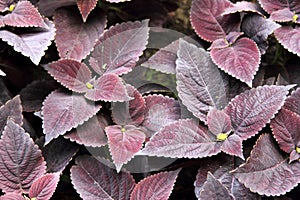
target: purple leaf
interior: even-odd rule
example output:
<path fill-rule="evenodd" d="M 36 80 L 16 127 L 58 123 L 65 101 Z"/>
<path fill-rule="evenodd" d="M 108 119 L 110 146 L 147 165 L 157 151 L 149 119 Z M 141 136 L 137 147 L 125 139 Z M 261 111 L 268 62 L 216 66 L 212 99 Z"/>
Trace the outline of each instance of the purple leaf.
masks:
<path fill-rule="evenodd" d="M 300 88 L 297 88 L 296 91 L 292 92 L 293 93 L 289 96 L 288 97 L 285 102 L 284 107 L 284 108 L 296 113 L 296 114 L 300 115 Z"/>
<path fill-rule="evenodd" d="M 180 172 L 180 168 L 179 170 L 168 172 L 162 172 L 145 178 L 138 183 L 133 190 L 130 197 L 130 200 L 142 200 L 151 199 L 168 200 L 170 195 L 172 191 L 177 177 L 179 172 Z"/>
<path fill-rule="evenodd" d="M 128 1 L 132 1 L 130 0 L 107 0 L 108 2 L 115 3 L 123 2 Z"/>
<path fill-rule="evenodd" d="M 241 158 L 242 159 L 244 159 L 243 153 L 242 140 L 238 135 L 234 134 L 232 135 L 231 135 L 226 139 L 224 141 L 222 145 L 222 151 L 228 154 L 233 156 L 237 156 Z"/>
<path fill-rule="evenodd" d="M 26 33 L 18 35 L 15 34 L 6 30 L 0 30 L 0 38 L 4 41 L 6 42 L 13 47 L 15 51 L 19 52 L 25 56 L 29 57 L 34 64 L 38 65 L 40 61 L 44 54 L 44 52 L 48 47 L 51 43 L 51 42 L 54 38 L 55 34 L 55 30 L 54 25 L 51 21 L 46 21 L 44 22 L 48 25 L 49 29 L 31 33 Z"/>
<path fill-rule="evenodd" d="M 36 199 L 49 200 L 52 196 L 56 188 L 59 181 L 59 173 L 54 173 L 56 174 L 46 174 L 40 177 L 36 180 L 33 183 L 29 191 L 29 197 L 32 199 Z"/>
<path fill-rule="evenodd" d="M 44 66 L 44 67 L 51 76 L 65 87 L 75 92 L 82 93 L 84 93 L 88 91 L 87 83 L 91 80 L 92 77 L 91 72 L 87 66 L 83 63 L 81 63 L 75 60 L 66 59 L 53 62 Z"/>
<path fill-rule="evenodd" d="M 199 199 L 223 199 L 234 200 L 235 198 L 231 195 L 229 190 L 217 179 L 209 172 L 208 171 L 207 180 L 204 184 L 201 192 L 198 198 Z"/>
<path fill-rule="evenodd" d="M 82 16 L 83 21 L 86 22 L 86 20 L 92 10 L 96 7 L 97 3 L 97 0 L 87 0 L 89 1 L 83 0 L 77 0 L 77 4 L 78 8 L 79 9 Z"/>
<path fill-rule="evenodd" d="M 255 42 L 248 38 L 242 38 L 224 48 L 212 48 L 210 54 L 213 60 L 218 66 L 221 69 L 232 76 L 246 83 L 251 87 L 253 78 L 255 74 L 258 70 L 260 62 L 260 52 Z M 217 39 L 212 45 L 219 42 Z M 225 39 L 218 39 L 223 41 Z"/>
<path fill-rule="evenodd" d="M 261 16 L 257 15 L 249 15 L 245 17 L 244 16 L 243 22 L 241 28 L 244 33 L 253 40 L 255 41 L 258 46 L 260 50 L 261 54 L 265 54 L 266 51 L 268 46 L 267 43 L 267 39 L 269 35 L 273 33 L 276 29 L 280 27 L 280 25 L 276 23 L 271 20 Z"/>
<path fill-rule="evenodd" d="M 54 21 L 57 32 L 55 40 L 58 50 L 60 58 L 67 58 L 74 59 L 80 61 L 86 57 L 90 53 L 100 36 L 103 32 L 106 25 L 106 18 L 103 11 L 98 10 L 90 16 L 86 23 L 83 23 L 80 15 L 77 10 L 68 8 L 63 8 L 56 11 L 54 17 Z"/>
<path fill-rule="evenodd" d="M 100 147 L 107 144 L 107 140 L 104 129 L 108 126 L 108 122 L 105 118 L 105 117 L 101 115 L 98 115 L 93 117 L 83 124 L 74 129 L 69 133 L 67 133 L 64 137 L 83 145 L 88 146 L 96 147 Z"/>
<path fill-rule="evenodd" d="M 229 7 L 225 9 L 225 10 L 222 14 L 222 15 L 226 15 L 231 14 L 238 12 L 250 12 L 258 14 L 263 16 L 262 12 L 263 13 L 264 12 L 261 7 L 257 4 L 252 2 L 242 1 L 241 2 L 237 2 L 232 6 L 234 7 Z"/>
<path fill-rule="evenodd" d="M 234 134 L 238 135 L 243 141 L 253 136 L 259 132 L 274 116 L 283 105 L 285 99 L 289 89 L 292 87 L 290 86 L 268 86 L 266 85 L 248 90 L 231 100 L 230 104 L 224 109 L 225 113 L 230 116 L 233 128 Z"/>
<path fill-rule="evenodd" d="M 6 125 L 8 120 L 10 120 L 19 125 L 22 126 L 23 122 L 22 108 L 21 103 L 20 96 L 16 96 L 11 100 L 7 101 L 4 105 L 0 107 L 0 136 Z"/>
<path fill-rule="evenodd" d="M 129 101 L 125 102 L 119 102 L 113 103 L 112 108 L 112 117 L 114 122 L 119 125 L 127 125 L 129 124 L 134 125 L 140 125 L 144 120 L 145 111 L 146 107 L 145 105 L 145 101 L 141 94 L 139 93 L 137 89 L 130 85 L 127 85 L 127 91 L 130 97 L 134 98 L 133 99 Z"/>
<path fill-rule="evenodd" d="M 278 22 L 299 22 L 298 16 L 297 19 L 295 21 L 294 16 L 296 16 L 298 15 L 294 15 L 296 14 L 288 8 L 283 8 L 285 9 L 282 9 L 272 12 L 270 16 L 270 19 Z"/>
<path fill-rule="evenodd" d="M 192 2 L 190 18 L 191 23 L 197 34 L 203 39 L 212 42 L 217 39 L 223 38 L 230 32 L 234 31 L 238 31 L 239 24 L 240 22 L 240 18 L 239 14 L 235 15 L 231 15 L 221 16 L 226 8 L 232 7 L 232 3 L 227 0 L 217 0 L 213 1 L 207 0 L 195 0 Z"/>
<path fill-rule="evenodd" d="M 187 120 L 183 120 L 177 121 L 167 125 L 156 133 L 150 140 L 145 147 L 140 153 L 143 154 L 153 156 L 159 156 L 175 158 L 200 158 L 215 155 L 221 152 L 221 147 L 222 143 L 216 143 L 216 136 L 208 131 L 206 127 L 200 125 L 195 121 L 191 119 Z"/>
<path fill-rule="evenodd" d="M 50 0 L 39 0 L 38 7 L 39 10 L 42 15 L 48 16 L 52 16 L 54 12 L 57 8 L 67 6 L 76 5 L 76 0 L 54 0 L 48 1 Z"/>
<path fill-rule="evenodd" d="M 52 139 L 56 138 L 60 135 L 62 135 L 73 128 L 76 128 L 77 126 L 82 124 L 97 113 L 100 110 L 101 106 L 91 102 L 87 101 L 82 95 L 72 94 L 72 95 L 56 90 L 47 97 L 43 103 L 42 113 L 43 117 L 43 128 L 45 136 L 45 145 L 49 143 Z"/>
<path fill-rule="evenodd" d="M 75 189 L 80 195 L 80 197 L 86 200 L 105 199 L 113 200 L 111 199 L 125 200 L 129 199 L 129 196 L 135 185 L 135 182 L 132 176 L 127 172 L 121 172 L 117 174 L 114 170 L 106 166 L 94 158 L 87 156 L 81 156 L 76 159 L 76 165 L 71 167 L 71 179 Z"/>
<path fill-rule="evenodd" d="M 126 87 L 121 78 L 114 74 L 105 74 L 103 75 L 93 82 L 91 84 L 92 87 L 86 92 L 85 97 L 93 101 L 100 101 L 98 100 L 107 101 L 114 101 L 112 102 L 119 101 L 127 101 L 131 99 L 132 98 L 128 95 Z"/>
<path fill-rule="evenodd" d="M 0 3 L 0 12 L 3 12 L 8 11 L 9 7 L 14 1 L 15 0 L 1 0 Z"/>
<path fill-rule="evenodd" d="M 274 31 L 275 36 L 277 39 L 283 46 L 285 48 L 289 51 L 300 56 L 300 42 L 299 44 L 300 36 L 300 28 L 294 28 L 290 26 L 284 26 L 279 28 Z"/>
<path fill-rule="evenodd" d="M 7 193 L 7 194 L 0 196 L 0 200 L 25 200 L 23 196 L 21 194 L 11 193 Z"/>
<path fill-rule="evenodd" d="M 278 10 L 284 9 L 285 8 L 289 8 L 291 11 L 295 11 L 296 13 L 300 12 L 300 1 L 298 0 L 258 0 L 258 1 L 264 10 L 268 12 L 270 14 Z"/>
<path fill-rule="evenodd" d="M 146 106 L 145 119 L 142 125 L 143 126 L 147 128 L 152 133 L 157 131 L 168 124 L 174 122 L 179 119 L 181 118 L 181 108 L 179 102 L 173 99 L 166 96 L 158 95 L 150 95 L 145 97 Z"/>
<path fill-rule="evenodd" d="M 145 139 L 145 134 L 138 128 L 133 125 L 119 126 L 121 125 L 116 125 L 112 126 L 105 127 L 105 131 L 107 135 L 108 139 L 108 144 L 110 152 L 112 156 L 113 161 L 116 167 L 117 172 L 120 172 L 122 166 L 132 159 L 137 152 L 142 148 L 143 143 Z"/>
<path fill-rule="evenodd" d="M 271 138 L 271 134 L 265 134 L 260 137 L 245 164 L 241 165 L 240 167 L 233 171 L 235 177 L 248 188 L 252 191 L 257 193 L 261 195 L 272 196 L 277 196 L 282 195 L 289 191 L 297 185 L 300 181 L 300 162 L 296 162 L 288 165 L 287 158 L 280 153 L 277 147 Z"/>
<path fill-rule="evenodd" d="M 148 40 L 148 34 L 149 30 L 148 23 L 149 20 L 143 20 L 145 21 L 128 22 L 120 24 L 113 26 L 102 35 L 96 45 L 89 61 L 92 68 L 100 75 L 107 73 L 113 73 L 119 75 L 127 73 L 135 66 L 136 62 L 142 54 L 146 47 Z"/>
<path fill-rule="evenodd" d="M 219 70 L 213 63 L 210 58 L 208 53 L 202 49 L 198 48 L 195 46 L 182 40 L 181 40 L 179 45 L 178 58 L 176 61 L 176 70 L 177 86 L 178 94 L 184 105 L 197 117 L 202 121 L 206 121 L 206 116 L 211 107 L 219 109 L 223 108 L 227 103 L 225 88 L 225 84 L 223 80 Z"/>
<path fill-rule="evenodd" d="M 19 1 L 16 5 L 12 12 L 8 14 L 3 17 L 3 21 L 6 25 L 10 26 L 21 27 L 35 27 L 48 28 L 47 24 L 45 24 L 43 19 L 42 17 L 36 8 L 28 1 Z"/>
<path fill-rule="evenodd" d="M 224 133 L 230 132 L 232 127 L 231 123 L 230 118 L 225 112 L 214 109 L 213 109 L 209 111 L 207 116 L 207 120 L 209 131 L 210 131 L 215 134 Z"/>
<path fill-rule="evenodd" d="M 18 125 L 11 121 L 8 121 L 7 125 L 4 130 L 3 134 L 0 141 L 0 163 L 2 163 L 0 166 L 0 188 L 5 193 L 9 192 L 13 192 L 18 193 L 28 192 L 31 186 L 36 179 L 44 174 L 45 170 L 45 163 L 43 158 L 41 152 L 27 133 Z"/>

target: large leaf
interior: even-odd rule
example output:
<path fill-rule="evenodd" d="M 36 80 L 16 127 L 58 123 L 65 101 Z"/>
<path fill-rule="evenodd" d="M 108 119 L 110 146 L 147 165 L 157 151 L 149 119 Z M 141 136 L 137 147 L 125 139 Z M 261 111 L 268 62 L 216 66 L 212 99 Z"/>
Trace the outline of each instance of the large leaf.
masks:
<path fill-rule="evenodd" d="M 274 12 L 285 8 L 289 8 L 292 11 L 297 12 L 295 13 L 300 12 L 300 1 L 298 0 L 258 0 L 258 1 L 265 11 L 266 11 L 270 14 Z"/>
<path fill-rule="evenodd" d="M 56 138 L 61 135 L 74 128 L 86 121 L 93 116 L 100 110 L 101 106 L 91 102 L 87 100 L 81 95 L 73 94 L 73 95 L 56 90 L 49 95 L 48 96 L 43 103 L 42 113 L 43 117 L 43 128 L 45 136 L 45 144 L 48 144 L 52 139 Z"/>
<path fill-rule="evenodd" d="M 39 0 L 38 4 L 38 8 L 41 14 L 47 16 L 52 16 L 54 12 L 57 8 L 67 6 L 76 5 L 76 0 L 50 0 L 52 1 L 46 0 Z"/>
<path fill-rule="evenodd" d="M 227 0 L 217 0 L 213 1 L 209 0 L 195 0 L 192 2 L 190 18 L 191 23 L 197 34 L 203 39 L 211 42 L 215 40 L 220 38 L 224 38 L 229 32 L 234 31 L 238 31 L 239 24 L 240 18 L 239 14 L 221 16 L 225 9 L 232 6 L 231 2 Z"/>
<path fill-rule="evenodd" d="M 82 16 L 83 21 L 86 22 L 87 18 L 92 10 L 96 7 L 97 3 L 97 0 L 87 0 L 89 1 L 83 0 L 77 0 L 77 5 L 79 9 Z"/>
<path fill-rule="evenodd" d="M 105 127 L 105 131 L 107 135 L 108 139 L 108 144 L 110 152 L 112 156 L 113 161 L 116 167 L 117 172 L 120 172 L 122 166 L 132 159 L 137 152 L 142 148 L 143 143 L 145 139 L 145 134 L 138 128 L 133 125 L 119 126 L 121 125 L 116 125 L 112 126 Z"/>
<path fill-rule="evenodd" d="M 13 47 L 15 51 L 19 52 L 25 56 L 29 57 L 34 64 L 38 65 L 42 57 L 45 53 L 44 52 L 48 47 L 51 43 L 51 42 L 54 38 L 55 34 L 55 30 L 54 25 L 52 22 L 48 21 L 44 22 L 48 25 L 49 29 L 46 30 L 44 29 L 40 31 L 29 33 L 25 33 L 18 35 L 6 30 L 0 30 L 0 38 L 4 41 L 6 42 Z"/>
<path fill-rule="evenodd" d="M 46 174 L 40 177 L 36 180 L 33 183 L 29 191 L 29 197 L 32 199 L 36 199 L 49 200 L 53 194 L 56 188 L 59 181 L 59 173 L 54 173 L 56 174 Z"/>
<path fill-rule="evenodd" d="M 153 156 L 159 156 L 175 158 L 197 158 L 206 157 L 218 154 L 221 150 L 222 143 L 216 142 L 216 136 L 208 131 L 206 127 L 200 125 L 195 121 L 191 119 L 183 120 L 177 121 L 167 125 L 156 133 L 150 140 L 145 147 L 140 153 L 143 154 Z"/>
<path fill-rule="evenodd" d="M 119 75 L 126 73 L 132 70 L 136 63 L 138 59 L 142 54 L 146 47 L 148 40 L 148 34 L 149 30 L 148 23 L 149 20 L 140 21 L 132 22 L 127 22 L 113 26 L 107 31 L 103 34 L 97 43 L 89 61 L 93 69 L 100 75 L 104 73 L 113 73 Z"/>
<path fill-rule="evenodd" d="M 179 170 L 168 172 L 162 172 L 145 178 L 136 185 L 131 194 L 130 199 L 131 200 L 142 200 L 151 199 L 168 200 L 170 195 L 172 191 L 177 177 L 179 172 L 180 172 L 180 168 Z"/>
<path fill-rule="evenodd" d="M 250 188 L 251 191 L 256 192 L 261 195 L 274 196 L 282 195 L 289 191 L 297 185 L 300 181 L 300 162 L 296 162 L 288 165 L 288 159 L 283 155 L 279 151 L 276 145 L 272 140 L 270 134 L 265 134 L 260 137 L 251 153 L 250 157 L 248 158 L 246 163 L 242 165 L 233 172 L 235 177 L 248 188 Z"/>
<path fill-rule="evenodd" d="M 299 116 L 300 114 L 300 88 L 297 88 L 296 91 L 292 92 L 293 93 L 289 96 L 288 97 L 285 102 L 284 107 L 284 108 L 294 112 L 298 114 Z"/>
<path fill-rule="evenodd" d="M 242 2 L 237 2 L 232 6 L 234 7 L 229 7 L 225 9 L 225 10 L 222 14 L 222 15 L 226 15 L 231 14 L 238 12 L 250 12 L 258 14 L 263 15 L 264 12 L 258 4 L 252 2 L 244 1 L 240 1 Z"/>
<path fill-rule="evenodd" d="M 93 13 L 85 23 L 82 22 L 81 17 L 77 10 L 69 8 L 61 8 L 55 12 L 54 19 L 55 26 L 57 30 L 55 41 L 57 46 L 60 58 L 68 58 L 75 59 L 79 61 L 83 60 L 88 55 L 103 32 L 106 25 L 106 18 L 103 11 L 97 10 L 97 12 Z"/>
<path fill-rule="evenodd" d="M 0 136 L 5 127 L 8 120 L 10 120 L 19 125 L 22 126 L 23 122 L 22 108 L 21 104 L 20 95 L 16 96 L 11 100 L 7 101 L 4 105 L 0 107 Z"/>
<path fill-rule="evenodd" d="M 300 38 L 300 27 L 294 28 L 290 26 L 284 26 L 279 28 L 274 31 L 275 36 L 280 43 L 289 51 L 300 56 L 300 46 L 299 42 Z"/>
<path fill-rule="evenodd" d="M 132 176 L 127 172 L 121 172 L 117 174 L 114 170 L 106 166 L 94 158 L 87 156 L 81 156 L 76 159 L 76 165 L 71 167 L 71 179 L 75 189 L 80 195 L 84 200 L 89 200 L 102 199 L 113 200 L 111 199 L 120 200 L 125 200 L 129 199 L 129 196 L 135 185 L 135 182 Z"/>
<path fill-rule="evenodd" d="M 178 94 L 184 105 L 197 117 L 202 121 L 206 121 L 206 116 L 210 108 L 213 107 L 219 109 L 223 108 L 226 104 L 227 100 L 226 99 L 225 85 L 223 81 L 222 77 L 217 67 L 213 63 L 210 58 L 208 53 L 204 50 L 182 40 L 181 39 L 179 46 L 179 50 L 177 54 L 178 58 L 176 61 L 176 70 L 177 86 Z"/>
<path fill-rule="evenodd" d="M 260 62 L 260 52 L 255 42 L 248 38 L 241 38 L 231 44 L 228 40 L 226 47 L 214 47 L 216 43 L 225 42 L 224 39 L 218 39 L 213 42 L 212 47 L 210 54 L 212 59 L 217 65 L 221 69 L 232 76 L 246 83 L 251 87 L 254 76 L 258 70 Z"/>
<path fill-rule="evenodd" d="M 3 134 L 0 141 L 0 163 L 2 163 L 0 166 L 0 188 L 5 193 L 9 192 L 13 192 L 18 193 L 28 192 L 30 187 L 37 178 L 41 176 L 45 173 L 45 163 L 40 150 L 27 133 L 18 125 L 11 121 L 8 121 L 7 125 L 4 130 Z"/>
<path fill-rule="evenodd" d="M 0 196 L 0 200 L 24 200 L 24 198 L 21 194 L 13 193 L 7 193 L 7 194 Z"/>

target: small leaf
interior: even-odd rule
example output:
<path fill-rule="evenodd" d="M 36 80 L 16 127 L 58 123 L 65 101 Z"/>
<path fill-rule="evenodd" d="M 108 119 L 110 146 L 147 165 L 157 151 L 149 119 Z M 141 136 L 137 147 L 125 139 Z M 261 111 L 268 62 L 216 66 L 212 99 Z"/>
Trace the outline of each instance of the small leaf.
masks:
<path fill-rule="evenodd" d="M 56 11 L 54 17 L 54 21 L 57 32 L 55 40 L 58 50 L 60 58 L 67 58 L 74 59 L 80 61 L 86 57 L 90 53 L 99 37 L 103 32 L 106 25 L 106 18 L 103 11 L 98 10 L 90 16 L 86 23 L 83 23 L 80 15 L 77 10 L 70 8 L 61 8 Z M 81 5 L 87 4 L 85 0 L 85 3 L 81 3 Z M 82 0 L 79 1 L 83 2 Z"/>
<path fill-rule="evenodd" d="M 241 165 L 240 167 L 233 171 L 235 177 L 248 188 L 252 191 L 257 193 L 261 195 L 272 196 L 277 196 L 282 195 L 288 192 L 294 188 L 300 181 L 300 162 L 296 162 L 288 165 L 287 158 L 280 153 L 277 147 L 273 141 L 270 134 L 263 134 L 258 140 L 255 146 L 245 164 Z"/>
<path fill-rule="evenodd" d="M 42 113 L 43 117 L 43 128 L 45 136 L 45 145 L 49 143 L 52 139 L 56 138 L 60 135 L 62 135 L 73 128 L 75 128 L 79 125 L 86 121 L 93 116 L 100 110 L 101 106 L 94 103 L 90 102 L 80 95 L 74 94 L 71 95 L 60 91 L 56 90 L 47 97 L 43 103 Z"/>
<path fill-rule="evenodd" d="M 179 172 L 180 172 L 180 168 L 179 170 L 168 172 L 162 172 L 145 178 L 138 183 L 133 190 L 130 197 L 130 200 L 155 199 L 164 200 L 168 200 L 170 195 L 172 191 L 177 177 Z"/>
<path fill-rule="evenodd" d="M 210 131 L 215 134 L 224 134 L 227 135 L 228 132 L 231 131 L 232 126 L 231 123 L 230 118 L 225 112 L 214 109 L 213 109 L 209 111 L 207 116 L 207 120 L 209 131 Z M 225 139 L 228 137 L 226 135 L 226 138 Z M 219 136 L 223 137 L 221 135 Z"/>
<path fill-rule="evenodd" d="M 97 0 L 87 0 L 89 1 L 83 0 L 77 0 L 77 5 L 79 9 L 82 16 L 83 21 L 86 22 L 87 18 L 92 10 L 96 7 L 97 3 Z"/>
<path fill-rule="evenodd" d="M 258 1 L 265 11 L 266 11 L 270 14 L 271 14 L 276 11 L 279 10 L 286 8 L 288 8 L 292 11 L 296 12 L 296 13 L 300 12 L 299 0 L 291 0 L 287 1 L 277 0 L 258 0 Z"/>
<path fill-rule="evenodd" d="M 122 166 L 132 159 L 137 152 L 142 148 L 143 143 L 145 139 L 145 134 L 138 128 L 133 125 L 119 126 L 121 125 L 116 125 L 112 126 L 105 127 L 105 131 L 107 135 L 108 139 L 108 144 L 110 152 L 112 156 L 113 161 L 116 167 L 117 172 L 120 172 Z"/>
<path fill-rule="evenodd" d="M 8 121 L 7 125 L 4 130 L 3 134 L 0 141 L 0 163 L 2 163 L 0 167 L 0 188 L 4 192 L 27 193 L 34 181 L 45 173 L 45 163 L 43 158 L 41 152 L 27 133 L 17 124 L 12 121 Z"/>
<path fill-rule="evenodd" d="M 15 1 L 13 0 L 1 0 L 0 3 L 0 12 L 4 12 L 8 10 L 9 6 Z"/>
<path fill-rule="evenodd" d="M 260 52 L 255 42 L 248 38 L 241 38 L 231 45 L 230 45 L 225 48 L 212 48 L 210 54 L 212 59 L 216 65 L 227 73 L 236 78 L 246 83 L 251 87 L 254 76 L 258 70 L 260 62 Z M 211 45 L 213 46 L 218 40 L 217 40 Z M 220 39 L 221 41 L 225 39 Z"/>
<path fill-rule="evenodd" d="M 4 195 L 0 196 L 0 200 L 25 200 L 23 196 L 21 194 L 11 193 L 7 193 Z"/>
<path fill-rule="evenodd" d="M 298 42 L 300 39 L 300 28 L 294 28 L 290 26 L 284 26 L 279 28 L 274 31 L 275 36 L 277 39 L 283 46 L 285 48 L 289 51 L 300 56 L 300 45 Z"/>
<path fill-rule="evenodd" d="M 71 171 L 71 179 L 75 189 L 79 193 L 81 198 L 85 200 L 106 199 L 110 200 L 115 199 L 121 200 L 125 200 L 129 199 L 130 194 L 136 184 L 132 176 L 127 172 L 121 172 L 117 174 L 114 170 L 106 166 L 94 158 L 89 156 L 81 156 L 76 159 L 76 165 L 72 166 Z"/>
<path fill-rule="evenodd" d="M 29 197 L 32 199 L 36 199 L 49 200 L 52 196 L 56 188 L 59 181 L 59 173 L 54 173 L 56 174 L 46 174 L 40 177 L 36 180 L 33 183 L 29 191 Z"/>
<path fill-rule="evenodd" d="M 241 2 L 237 2 L 232 6 L 234 7 L 229 7 L 225 9 L 225 10 L 222 14 L 222 15 L 226 15 L 231 14 L 238 12 L 249 12 L 261 15 L 263 16 L 262 12 L 263 13 L 264 12 L 258 4 L 252 2 L 242 1 Z"/>
<path fill-rule="evenodd" d="M 287 97 L 286 102 L 285 100 L 284 108 L 296 113 L 296 114 L 300 115 L 300 88 L 298 88 L 294 91 L 293 91 L 291 95 Z"/>
<path fill-rule="evenodd" d="M 271 13 L 270 18 L 272 20 L 279 22 L 293 22 L 291 21 L 297 22 L 297 18 L 294 18 L 294 16 L 298 16 L 293 13 L 295 12 L 293 12 L 288 8 L 283 8 L 285 9 L 281 9 Z"/>
<path fill-rule="evenodd" d="M 136 62 L 142 54 L 145 49 L 148 42 L 148 34 L 149 30 L 148 23 L 149 20 L 140 21 L 132 22 L 127 22 L 113 26 L 102 35 L 96 45 L 90 57 L 89 62 L 94 71 L 101 75 L 105 73 L 113 73 L 117 75 L 121 75 L 129 72 L 136 64 Z"/>
<path fill-rule="evenodd" d="M 231 135 L 226 139 L 224 141 L 222 145 L 222 151 L 228 154 L 233 156 L 237 156 L 244 160 L 243 152 L 242 141 L 243 141 L 238 135 L 234 134 L 232 135 Z"/>

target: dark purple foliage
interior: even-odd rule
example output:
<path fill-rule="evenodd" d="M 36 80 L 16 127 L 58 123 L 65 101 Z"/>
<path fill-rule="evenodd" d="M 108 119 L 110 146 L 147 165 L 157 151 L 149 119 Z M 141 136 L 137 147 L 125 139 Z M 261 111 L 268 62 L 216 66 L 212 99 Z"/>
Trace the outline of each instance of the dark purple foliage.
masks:
<path fill-rule="evenodd" d="M 77 0 L 77 5 L 79 9 L 82 16 L 83 21 L 86 22 L 87 19 L 91 11 L 96 7 L 97 1 L 98 0 L 87 0 L 89 1 L 83 0 Z"/>

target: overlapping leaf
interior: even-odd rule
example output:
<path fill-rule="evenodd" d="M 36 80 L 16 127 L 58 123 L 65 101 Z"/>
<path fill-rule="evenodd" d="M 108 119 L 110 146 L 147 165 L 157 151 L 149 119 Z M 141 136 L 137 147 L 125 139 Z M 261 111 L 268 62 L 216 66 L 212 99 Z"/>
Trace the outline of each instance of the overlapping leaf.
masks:
<path fill-rule="evenodd" d="M 13 193 L 7 193 L 7 194 L 0 196 L 0 200 L 24 200 L 24 198 L 21 194 Z"/>
<path fill-rule="evenodd" d="M 208 53 L 204 50 L 182 40 L 181 40 L 179 44 L 179 50 L 177 54 L 178 58 L 176 61 L 176 70 L 177 86 L 178 94 L 184 105 L 197 117 L 202 121 L 206 121 L 206 116 L 211 107 L 219 109 L 224 108 L 227 102 L 225 89 L 225 85 L 221 75 L 217 67 L 213 63 L 210 58 Z"/>
<path fill-rule="evenodd" d="M 76 165 L 71 167 L 71 179 L 75 189 L 79 193 L 82 198 L 86 200 L 105 199 L 111 199 L 125 200 L 129 199 L 130 194 L 136 184 L 132 176 L 127 172 L 121 172 L 117 174 L 114 170 L 103 164 L 99 161 L 92 157 L 86 156 L 81 156 L 76 159 Z"/>
<path fill-rule="evenodd" d="M 297 88 L 296 91 L 292 92 L 293 93 L 289 96 L 288 97 L 285 102 L 284 107 L 284 108 L 296 113 L 296 114 L 300 115 L 300 88 Z"/>
<path fill-rule="evenodd" d="M 44 0 L 40 0 L 38 4 L 38 9 L 42 15 L 48 16 L 52 16 L 55 10 L 59 8 L 60 7 L 75 5 L 76 5 L 76 0 L 50 0 L 52 1 Z"/>
<path fill-rule="evenodd" d="M 9 120 L 5 128 L 0 141 L 0 162 L 2 163 L 0 166 L 0 188 L 5 193 L 9 192 L 13 192 L 18 193 L 28 192 L 31 186 L 36 179 L 44 174 L 45 170 L 45 163 L 43 158 L 41 152 L 27 133 L 17 124 Z"/>
<path fill-rule="evenodd" d="M 90 53 L 99 37 L 103 32 L 106 25 L 106 17 L 103 11 L 99 10 L 91 15 L 86 22 L 82 22 L 81 17 L 77 10 L 68 8 L 61 8 L 55 12 L 54 17 L 54 21 L 57 32 L 55 40 L 58 50 L 60 58 L 67 58 L 74 59 L 80 61 L 86 57 Z M 82 3 L 84 1 L 76 1 L 81 5 L 86 5 L 88 2 Z"/>
<path fill-rule="evenodd" d="M 97 43 L 89 61 L 94 71 L 101 75 L 105 73 L 113 73 L 119 75 L 124 74 L 132 70 L 136 63 L 140 55 L 142 55 L 148 41 L 148 34 L 149 30 L 148 23 L 149 20 L 143 20 L 145 21 L 127 22 L 123 23 L 113 26 L 107 31 L 103 34 Z"/>
<path fill-rule="evenodd" d="M 87 0 L 89 1 L 83 0 L 77 0 L 77 5 L 79 9 L 82 16 L 83 21 L 86 22 L 87 18 L 92 10 L 96 7 L 97 3 L 97 0 Z"/>
<path fill-rule="evenodd" d="M 288 160 L 278 149 L 276 145 L 272 140 L 270 134 L 265 134 L 260 137 L 251 153 L 250 157 L 248 158 L 246 163 L 242 165 L 233 172 L 235 177 L 248 188 L 252 191 L 257 193 L 261 195 L 272 196 L 278 196 L 284 194 L 288 192 L 297 185 L 300 181 L 300 162 L 295 162 L 291 164 L 288 164 Z"/>
<path fill-rule="evenodd" d="M 133 125 L 119 126 L 121 125 L 116 125 L 112 126 L 105 127 L 105 131 L 107 135 L 108 139 L 108 143 L 110 152 L 112 156 L 113 161 L 116 167 L 118 173 L 121 169 L 123 164 L 125 164 L 133 158 L 136 152 L 137 153 L 142 147 L 143 143 L 145 139 L 145 134 L 138 128 Z"/>
<path fill-rule="evenodd" d="M 162 172 L 145 178 L 136 185 L 131 194 L 130 199 L 131 200 L 151 199 L 168 200 L 170 195 L 172 191 L 177 177 L 179 172 L 180 172 L 180 168 L 179 170 L 168 172 Z"/>
<path fill-rule="evenodd" d="M 234 7 L 229 7 L 225 9 L 225 10 L 222 14 L 222 15 L 226 15 L 231 14 L 238 12 L 250 12 L 262 15 L 263 11 L 259 5 L 255 3 L 246 1 L 240 1 L 242 2 L 237 2 L 232 6 Z"/>
<path fill-rule="evenodd" d="M 296 13 L 292 11 L 288 8 L 283 8 L 285 9 L 278 10 L 274 12 L 271 13 L 270 18 L 272 20 L 279 22 L 289 22 L 300 23 L 300 18 L 299 20 L 298 15 L 294 14 Z M 296 15 L 296 19 L 295 17 Z"/>
<path fill-rule="evenodd" d="M 195 30 L 198 35 L 205 40 L 212 42 L 217 39 L 224 38 L 229 32 L 234 31 L 238 31 L 239 24 L 240 22 L 240 18 L 239 14 L 228 15 L 222 16 L 221 15 L 225 10 L 227 8 L 232 7 L 232 3 L 227 0 L 217 0 L 213 1 L 207 0 L 194 0 L 192 3 L 190 14 L 191 23 Z"/>
<path fill-rule="evenodd" d="M 57 173 L 53 174 L 46 174 L 40 177 L 36 180 L 33 183 L 29 191 L 29 197 L 32 199 L 36 199 L 49 200 L 52 196 L 56 188 L 59 181 L 59 174 Z"/>
<path fill-rule="evenodd" d="M 55 34 L 55 30 L 54 25 L 53 23 L 49 21 L 45 21 L 45 22 L 49 28 L 47 30 L 43 29 L 39 31 L 34 32 L 30 33 L 16 34 L 6 30 L 0 30 L 0 39 L 1 39 L 6 42 L 13 47 L 15 51 L 19 52 L 25 56 L 29 57 L 34 64 L 38 65 L 42 57 L 45 53 L 44 52 L 48 47 L 51 43 L 51 42 L 54 38 Z"/>
<path fill-rule="evenodd" d="M 284 26 L 279 28 L 274 31 L 275 36 L 280 43 L 289 51 L 300 56 L 300 45 L 298 41 L 299 41 L 300 37 L 300 28 L 298 27 L 294 28 L 290 26 Z"/>
<path fill-rule="evenodd" d="M 43 117 L 43 128 L 45 136 L 45 144 L 48 144 L 52 139 L 56 138 L 60 135 L 62 135 L 73 128 L 75 128 L 79 125 L 86 121 L 93 116 L 100 110 L 101 106 L 87 100 L 81 95 L 73 94 L 73 95 L 56 90 L 47 97 L 43 103 L 42 113 Z"/>
<path fill-rule="evenodd" d="M 115 3 L 123 2 L 128 1 L 132 1 L 130 0 L 107 0 L 108 2 Z"/>
<path fill-rule="evenodd" d="M 232 127 L 230 118 L 225 112 L 214 109 L 213 109 L 209 111 L 207 117 L 207 122 L 209 130 L 210 131 L 216 135 L 222 133 L 227 133 L 232 130 L 231 129 Z"/>
<path fill-rule="evenodd" d="M 4 12 L 8 10 L 9 6 L 15 1 L 13 0 L 1 0 L 0 3 L 0 12 Z"/>
<path fill-rule="evenodd" d="M 300 12 L 300 1 L 298 0 L 291 0 L 287 1 L 277 0 L 258 0 L 258 1 L 265 11 L 266 11 L 270 14 L 274 12 L 285 8 L 289 8 L 292 11 L 297 12 L 295 13 Z"/>

